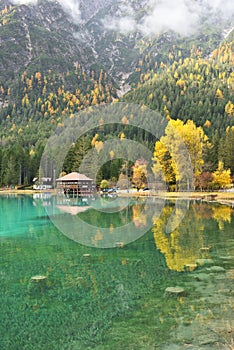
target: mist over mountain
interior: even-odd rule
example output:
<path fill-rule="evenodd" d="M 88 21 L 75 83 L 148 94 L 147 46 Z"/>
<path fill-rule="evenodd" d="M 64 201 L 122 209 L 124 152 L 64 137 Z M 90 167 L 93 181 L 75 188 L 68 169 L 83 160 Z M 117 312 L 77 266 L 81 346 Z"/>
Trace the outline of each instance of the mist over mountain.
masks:
<path fill-rule="evenodd" d="M 228 18 L 232 18 L 234 13 L 232 1 L 218 1 L 214 2 L 210 1 L 191 1 L 181 0 L 174 2 L 169 0 L 159 1 L 151 1 L 140 2 L 143 12 L 139 17 L 138 9 L 135 3 L 127 5 L 120 3 L 120 9 L 122 6 L 122 15 L 108 16 L 103 19 L 104 25 L 108 28 L 125 33 L 133 31 L 138 31 L 145 35 L 156 35 L 171 30 L 176 32 L 182 35 L 187 36 L 201 29 L 201 26 L 204 22 L 211 23 L 222 17 Z"/>
<path fill-rule="evenodd" d="M 154 0 L 119 1 L 108 0 L 95 2 L 80 0 L 60 0 L 56 1 L 50 0 L 1 0 L 0 8 L 9 5 L 13 6 L 12 12 L 4 15 L 4 24 L 2 38 L 2 71 L 5 64 L 5 54 L 13 50 L 15 55 L 7 58 L 9 67 L 13 72 L 17 72 L 19 67 L 26 66 L 43 53 L 52 59 L 54 57 L 64 57 L 68 64 L 78 61 L 89 67 L 91 62 L 100 64 L 112 77 L 118 84 L 131 74 L 141 56 L 142 51 L 153 50 L 157 56 L 164 49 L 165 43 L 172 44 L 185 42 L 184 46 L 190 46 L 189 42 L 196 40 L 201 42 L 202 46 L 207 39 L 205 34 L 209 35 L 210 52 L 224 36 L 224 30 L 231 29 L 234 12 L 232 1 L 218 0 L 214 1 L 206 0 L 194 1 L 181 0 L 174 2 L 167 0 L 160 1 Z M 10 19 L 15 21 L 14 26 Z M 16 48 L 19 42 L 21 47 Z M 8 44 L 13 47 L 9 49 Z M 15 58 L 18 49 L 17 59 Z"/>
<path fill-rule="evenodd" d="M 112 4 L 118 4 L 122 11 L 121 16 L 103 17 L 105 25 L 125 32 L 138 30 L 148 34 L 156 34 L 164 30 L 174 30 L 187 35 L 192 31 L 196 30 L 200 22 L 206 17 L 212 18 L 223 16 L 230 18 L 234 15 L 233 2 L 230 0 L 194 0 L 190 1 L 186 0 L 179 0 L 175 2 L 170 0 L 146 0 L 128 1 L 98 0 L 94 2 L 81 0 L 48 0 L 55 4 L 59 3 L 63 8 L 71 17 L 75 23 L 89 19 L 101 9 L 106 8 Z M 36 5 L 41 3 L 41 0 L 11 0 L 16 4 Z M 139 9 L 144 13 L 139 16 Z"/>

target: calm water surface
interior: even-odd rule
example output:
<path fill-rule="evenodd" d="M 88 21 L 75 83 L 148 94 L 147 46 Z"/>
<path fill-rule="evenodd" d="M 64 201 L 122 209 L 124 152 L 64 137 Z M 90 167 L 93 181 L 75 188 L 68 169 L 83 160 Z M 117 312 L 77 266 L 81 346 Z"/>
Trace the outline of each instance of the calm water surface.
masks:
<path fill-rule="evenodd" d="M 0 349 L 95 349 L 99 350 L 110 349 L 122 350 L 181 349 L 233 349 L 234 265 L 234 216 L 232 207 L 211 203 L 182 201 L 178 204 L 161 200 L 98 199 L 79 202 L 75 199 L 50 197 L 45 194 L 41 199 L 39 195 L 0 195 L 0 280 L 1 284 Z M 185 289 L 179 296 L 165 292 L 166 288 L 177 286 Z M 44 276 L 41 280 L 32 280 L 36 276 Z"/>

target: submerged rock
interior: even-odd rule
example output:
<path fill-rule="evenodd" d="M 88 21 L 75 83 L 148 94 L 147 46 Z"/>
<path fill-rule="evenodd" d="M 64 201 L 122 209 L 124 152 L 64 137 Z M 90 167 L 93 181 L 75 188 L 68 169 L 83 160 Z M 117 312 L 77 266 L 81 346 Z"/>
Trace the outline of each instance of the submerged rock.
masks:
<path fill-rule="evenodd" d="M 196 263 L 198 266 L 209 265 L 213 264 L 215 262 L 211 259 L 198 259 L 197 258 Z"/>
<path fill-rule="evenodd" d="M 163 350 L 181 350 L 181 346 L 176 344 L 170 344 L 165 346 L 164 345 Z"/>
<path fill-rule="evenodd" d="M 116 242 L 115 245 L 115 247 L 119 248 L 123 248 L 124 246 L 124 242 Z"/>
<path fill-rule="evenodd" d="M 197 264 L 186 264 L 185 266 L 186 270 L 190 271 L 194 271 L 198 266 Z"/>
<path fill-rule="evenodd" d="M 86 258 L 90 258 L 91 255 L 89 254 L 83 254 L 83 257 Z"/>
<path fill-rule="evenodd" d="M 165 295 L 183 296 L 187 293 L 185 292 L 184 288 L 176 286 L 177 287 L 167 287 L 165 290 Z"/>
<path fill-rule="evenodd" d="M 209 268 L 207 268 L 205 269 L 209 272 L 225 272 L 226 271 L 223 267 L 217 266 L 213 266 Z"/>
<path fill-rule="evenodd" d="M 47 278 L 47 276 L 41 275 L 37 275 L 32 277 L 31 278 L 31 282 L 35 283 L 39 283 L 44 282 Z"/>
<path fill-rule="evenodd" d="M 200 273 L 196 275 L 194 275 L 194 279 L 201 282 L 205 282 L 209 280 L 210 278 L 209 274 L 204 273 Z"/>
<path fill-rule="evenodd" d="M 232 261 L 233 260 L 234 262 L 234 256 L 220 256 L 219 258 L 222 260 Z"/>
<path fill-rule="evenodd" d="M 47 288 L 47 276 L 43 275 L 34 275 L 36 276 L 32 276 L 28 285 L 28 291 L 31 293 L 43 293 Z"/>
<path fill-rule="evenodd" d="M 198 336 L 198 339 L 197 340 L 199 345 L 202 346 L 203 344 L 203 346 L 211 344 L 217 343 L 218 339 L 219 341 L 219 336 L 214 333 L 210 333 L 212 334 L 206 334 Z"/>
<path fill-rule="evenodd" d="M 210 250 L 210 248 L 208 247 L 201 247 L 200 250 L 202 253 L 208 253 Z"/>

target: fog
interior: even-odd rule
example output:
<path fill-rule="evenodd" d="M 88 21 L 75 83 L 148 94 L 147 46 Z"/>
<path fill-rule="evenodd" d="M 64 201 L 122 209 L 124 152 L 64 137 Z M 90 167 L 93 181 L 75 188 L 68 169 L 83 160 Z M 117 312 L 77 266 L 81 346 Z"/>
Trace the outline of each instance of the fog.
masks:
<path fill-rule="evenodd" d="M 219 14 L 231 18 L 234 14 L 234 9 L 233 0 L 156 0 L 145 0 L 143 9 L 145 12 L 143 17 L 136 19 L 137 17 L 131 1 L 126 0 L 125 2 L 121 2 L 119 6 L 119 13 L 115 16 L 106 16 L 102 20 L 103 25 L 107 29 L 118 31 L 124 33 L 139 31 L 146 35 L 157 34 L 170 30 L 172 30 L 182 35 L 189 35 L 198 29 L 201 22 L 205 15 L 211 19 Z M 80 22 L 81 16 L 79 0 L 58 0 L 58 1 L 64 9 L 70 15 L 74 22 Z M 36 4 L 38 0 L 14 0 L 14 3 L 23 4 Z M 87 4 L 88 0 L 86 0 L 86 6 Z"/>
<path fill-rule="evenodd" d="M 110 18 L 109 16 L 103 19 L 103 25 L 107 28 L 122 32 L 139 31 L 146 35 L 157 34 L 171 30 L 185 36 L 187 36 L 199 29 L 200 24 L 205 17 L 211 20 L 217 17 L 217 15 L 221 15 L 230 18 L 234 16 L 234 5 L 233 0 L 179 0 L 175 1 L 171 0 L 148 0 L 145 7 L 146 12 L 140 20 L 136 20 L 136 15 L 131 7 L 131 11 L 122 11 L 123 15 Z"/>
<path fill-rule="evenodd" d="M 80 10 L 79 1 L 75 0 L 56 0 L 58 1 L 48 0 L 52 2 L 57 2 L 61 4 L 61 5 L 65 11 L 67 13 L 70 15 L 74 22 L 80 22 L 81 15 Z M 34 5 L 38 3 L 38 0 L 13 0 L 11 1 L 15 4 L 26 4 L 24 5 L 30 4 L 34 4 Z"/>

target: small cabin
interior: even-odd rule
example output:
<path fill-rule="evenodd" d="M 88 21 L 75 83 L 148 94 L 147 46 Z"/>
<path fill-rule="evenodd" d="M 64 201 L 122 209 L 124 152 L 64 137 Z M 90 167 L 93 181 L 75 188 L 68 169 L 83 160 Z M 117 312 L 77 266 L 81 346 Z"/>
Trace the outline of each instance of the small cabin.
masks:
<path fill-rule="evenodd" d="M 73 172 L 64 176 L 57 179 L 56 178 L 57 189 L 61 191 L 66 195 L 71 196 L 89 196 L 95 192 L 96 192 L 96 186 L 93 180 L 89 178 L 85 175 L 77 172 Z"/>
<path fill-rule="evenodd" d="M 48 177 L 42 177 L 41 179 L 40 177 L 40 181 L 38 178 L 34 178 L 33 181 L 34 182 L 33 189 L 36 190 L 49 190 L 53 188 L 53 179 Z"/>

